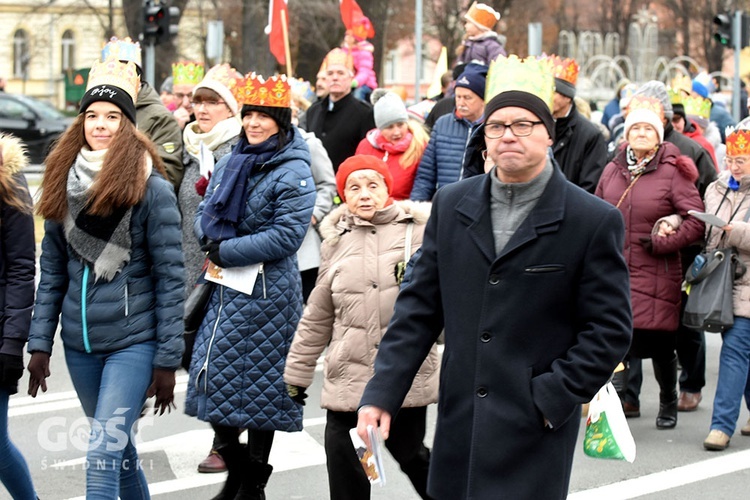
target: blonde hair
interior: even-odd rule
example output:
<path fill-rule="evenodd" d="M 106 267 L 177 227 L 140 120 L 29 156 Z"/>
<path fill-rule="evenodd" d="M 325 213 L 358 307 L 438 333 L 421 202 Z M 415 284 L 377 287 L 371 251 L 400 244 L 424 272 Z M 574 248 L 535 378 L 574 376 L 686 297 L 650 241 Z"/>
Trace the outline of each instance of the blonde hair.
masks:
<path fill-rule="evenodd" d="M 412 135 L 412 140 L 409 146 L 400 158 L 399 163 L 403 169 L 408 169 L 417 166 L 421 159 L 430 137 L 423 125 L 416 120 L 410 118 L 407 121 L 407 126 Z"/>

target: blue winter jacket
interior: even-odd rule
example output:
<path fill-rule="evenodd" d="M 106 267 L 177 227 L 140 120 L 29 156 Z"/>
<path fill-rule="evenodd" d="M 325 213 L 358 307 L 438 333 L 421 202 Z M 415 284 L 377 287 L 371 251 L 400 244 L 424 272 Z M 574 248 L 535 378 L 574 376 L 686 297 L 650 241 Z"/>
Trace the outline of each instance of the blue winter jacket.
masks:
<path fill-rule="evenodd" d="M 96 280 L 91 265 L 80 260 L 67 243 L 62 223 L 46 221 L 40 262 L 41 276 L 37 291 L 27 351 L 51 353 L 59 317 L 62 341 L 67 348 L 89 353 L 110 353 L 138 343 L 155 340 L 158 346 L 152 366 L 162 369 L 175 369 L 179 367 L 183 349 L 183 299 L 184 275 L 179 212 L 172 184 L 155 172 L 149 178 L 144 199 L 133 207 L 131 223 L 131 259 L 111 281 Z"/>
<path fill-rule="evenodd" d="M 316 194 L 311 174 L 309 148 L 295 128 L 293 140 L 264 164 L 253 166 L 247 183 L 245 213 L 236 229 L 239 236 L 220 242 L 220 258 L 227 268 L 260 264 L 261 268 L 250 296 L 224 286 L 217 286 L 211 297 L 205 318 L 197 334 L 192 358 L 185 409 L 187 414 L 212 423 L 233 427 L 264 430 L 300 431 L 302 427 L 302 408 L 288 396 L 283 378 L 286 357 L 302 311 L 301 283 L 296 256 L 311 220 Z M 205 204 L 222 178 L 231 155 L 226 155 L 217 163 L 204 200 L 197 210 L 194 228 L 199 240 L 204 240 L 200 222 Z"/>
<path fill-rule="evenodd" d="M 443 186 L 460 180 L 463 159 L 467 144 L 473 128 L 477 125 L 463 118 L 458 118 L 454 112 L 439 118 L 433 127 L 429 141 L 419 165 L 410 198 L 416 201 L 431 201 L 437 189 Z"/>

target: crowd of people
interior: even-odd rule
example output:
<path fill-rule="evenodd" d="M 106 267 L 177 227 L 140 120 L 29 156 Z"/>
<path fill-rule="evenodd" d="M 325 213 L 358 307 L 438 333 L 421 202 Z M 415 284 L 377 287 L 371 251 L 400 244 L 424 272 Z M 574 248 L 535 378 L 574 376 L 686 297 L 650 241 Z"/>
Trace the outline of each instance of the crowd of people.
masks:
<path fill-rule="evenodd" d="M 506 53 L 495 9 L 474 2 L 464 17 L 466 34 L 455 69 L 444 76 L 443 92 L 417 113 L 395 89 L 379 89 L 372 61 L 371 26 L 366 18 L 348 29 L 343 44 L 327 53 L 314 85 L 281 74 L 266 78 L 221 64 L 208 68 L 196 61 L 176 62 L 158 92 L 143 79 L 139 45 L 129 39 L 111 39 L 92 68 L 77 117 L 49 155 L 36 208 L 22 174 L 27 157 L 17 139 L 0 134 L 2 332 L 0 331 L 0 478 L 14 499 L 36 499 L 29 467 L 7 433 L 8 397 L 17 392 L 27 348 L 30 396 L 47 390 L 53 341 L 59 327 L 67 367 L 92 431 L 86 474 L 86 498 L 150 498 L 143 470 L 126 466 L 139 458 L 134 445 L 109 424 L 116 416 L 122 429 L 132 430 L 151 397 L 159 415 L 174 409 L 175 374 L 186 346 L 182 333 L 185 302 L 198 285 L 210 291 L 189 357 L 185 413 L 211 425 L 215 437 L 198 471 L 228 473 L 217 499 L 262 499 L 274 467 L 268 462 L 276 432 L 299 432 L 318 357 L 325 356 L 321 406 L 326 409 L 325 448 L 331 499 L 369 498 L 371 486 L 349 437 L 353 427 L 367 443 L 374 426 L 421 498 L 566 498 L 582 404 L 588 403 L 621 363 L 617 388 L 626 417 L 639 418 L 643 359 L 651 358 L 660 393 L 656 429 L 675 429 L 679 414 L 698 408 L 706 381 L 704 333 L 682 325 L 684 272 L 703 248 L 734 247 L 750 265 L 750 121 L 732 122 L 722 95 L 707 75 L 679 75 L 672 82 L 619 83 L 614 99 L 593 119 L 591 106 L 577 95 L 578 63 L 555 55 L 522 59 Z M 750 272 L 734 283 L 734 326 L 724 333 L 711 427 L 703 445 L 708 450 L 726 450 L 736 428 L 743 394 L 750 408 Z M 45 219 L 36 292 L 33 209 Z M 432 449 L 425 444 L 426 408 L 438 402 L 437 428 Z M 714 213 L 728 222 L 723 227 L 707 226 L 690 211 Z M 740 431 L 750 436 L 750 420 Z"/>

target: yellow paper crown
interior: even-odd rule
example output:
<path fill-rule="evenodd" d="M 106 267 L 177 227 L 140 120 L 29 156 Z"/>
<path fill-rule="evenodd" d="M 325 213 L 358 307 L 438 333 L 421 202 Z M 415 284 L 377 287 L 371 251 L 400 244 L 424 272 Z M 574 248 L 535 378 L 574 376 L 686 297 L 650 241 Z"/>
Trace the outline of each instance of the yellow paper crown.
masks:
<path fill-rule="evenodd" d="M 119 88 L 126 92 L 132 99 L 135 103 L 139 91 L 140 83 L 135 63 L 131 62 L 123 62 L 113 57 L 111 57 L 102 62 L 96 61 L 93 64 L 89 73 L 86 91 L 96 86 L 103 85 L 114 86 Z"/>
<path fill-rule="evenodd" d="M 750 130 L 742 129 L 736 129 L 726 135 L 726 154 L 730 156 L 750 155 Z"/>
<path fill-rule="evenodd" d="M 574 86 L 576 85 L 580 69 L 580 67 L 574 59 L 567 58 L 563 59 L 556 55 L 550 55 L 548 58 L 552 66 L 554 77 L 564 80 Z"/>
<path fill-rule="evenodd" d="M 697 116 L 708 120 L 710 117 L 712 103 L 709 99 L 705 99 L 699 96 L 685 96 L 682 101 L 685 110 L 685 114 L 689 116 Z"/>
<path fill-rule="evenodd" d="M 662 104 L 657 98 L 643 95 L 641 94 L 637 94 L 632 97 L 628 106 L 628 113 L 638 109 L 645 109 L 655 113 L 660 120 L 664 120 L 664 109 Z"/>
<path fill-rule="evenodd" d="M 683 93 L 683 95 L 690 95 L 692 90 L 692 81 L 690 77 L 686 75 L 681 74 L 674 77 L 671 82 L 670 88 Z"/>
<path fill-rule="evenodd" d="M 227 87 L 231 92 L 237 84 L 237 81 L 243 77 L 237 70 L 233 68 L 227 63 L 216 65 L 209 69 L 202 81 L 215 81 Z"/>
<path fill-rule="evenodd" d="M 239 105 L 250 105 L 274 107 L 283 107 L 287 108 L 291 107 L 291 89 L 288 81 L 286 75 L 281 75 L 272 77 L 267 80 L 254 72 L 237 81 L 237 86 L 233 89 L 235 97 Z"/>
<path fill-rule="evenodd" d="M 351 71 L 354 69 L 353 58 L 351 54 L 339 48 L 333 48 L 326 56 L 321 66 L 321 71 L 326 71 L 328 67 L 338 65 L 344 66 Z"/>
<path fill-rule="evenodd" d="M 135 42 L 129 37 L 125 37 L 123 40 L 113 36 L 103 47 L 101 54 L 102 61 L 110 58 L 114 58 L 123 61 L 129 61 L 134 63 L 141 68 L 142 65 L 141 50 L 139 42 Z"/>
<path fill-rule="evenodd" d="M 173 85 L 197 85 L 204 78 L 205 72 L 204 66 L 201 62 L 184 61 L 172 64 Z"/>
<path fill-rule="evenodd" d="M 489 102 L 493 97 L 503 92 L 515 90 L 529 93 L 538 97 L 547 104 L 550 110 L 552 109 L 553 97 L 555 89 L 554 78 L 551 66 L 548 60 L 529 57 L 522 59 L 515 55 L 511 55 L 507 57 L 500 56 L 490 64 L 486 81 L 485 102 Z"/>

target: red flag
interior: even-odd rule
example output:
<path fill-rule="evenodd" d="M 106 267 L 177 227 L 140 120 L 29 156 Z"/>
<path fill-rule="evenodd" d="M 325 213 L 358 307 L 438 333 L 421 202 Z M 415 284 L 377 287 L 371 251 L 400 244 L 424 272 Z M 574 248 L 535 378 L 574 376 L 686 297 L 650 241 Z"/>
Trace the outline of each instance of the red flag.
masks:
<path fill-rule="evenodd" d="M 284 36 L 285 30 L 288 34 L 288 19 L 287 0 L 269 0 L 269 21 L 264 31 L 269 35 L 269 42 L 270 52 L 273 54 L 280 65 L 286 65 L 285 43 Z"/>
<path fill-rule="evenodd" d="M 364 38 L 373 38 L 375 35 L 375 30 L 368 18 L 364 14 L 360 7 L 355 0 L 340 0 L 340 10 L 343 23 L 347 30 L 356 28 L 358 26 L 362 25 L 365 29 Z"/>

